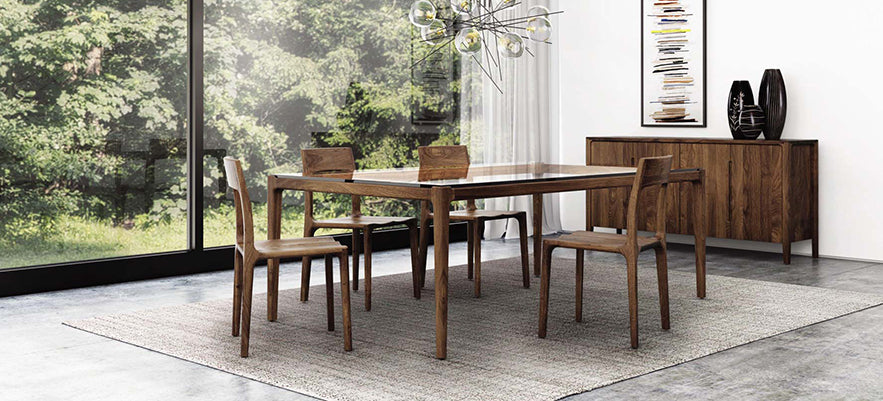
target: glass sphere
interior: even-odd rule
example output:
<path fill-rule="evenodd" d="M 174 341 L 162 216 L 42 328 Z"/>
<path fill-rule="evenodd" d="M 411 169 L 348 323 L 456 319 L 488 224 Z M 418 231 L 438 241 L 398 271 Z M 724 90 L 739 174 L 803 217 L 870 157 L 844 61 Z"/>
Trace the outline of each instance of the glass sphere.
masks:
<path fill-rule="evenodd" d="M 446 24 L 439 20 L 433 20 L 430 25 L 426 26 L 421 29 L 421 36 L 424 42 L 431 45 L 436 45 L 442 42 L 446 35 L 447 31 Z"/>
<path fill-rule="evenodd" d="M 512 33 L 508 33 L 501 35 L 498 39 L 498 43 L 500 47 L 500 53 L 502 57 L 511 58 L 517 58 L 522 56 L 524 52 L 524 43 L 522 38 L 516 34 Z"/>
<path fill-rule="evenodd" d="M 451 8 L 456 12 L 462 14 L 471 14 L 474 10 L 474 0 L 451 0 Z"/>
<path fill-rule="evenodd" d="M 538 16 L 547 17 L 550 12 L 551 11 L 547 8 L 543 6 L 539 5 L 531 7 L 528 10 L 527 16 Z"/>
<path fill-rule="evenodd" d="M 455 42 L 456 48 L 460 53 L 469 54 L 473 54 L 481 50 L 482 47 L 481 34 L 477 28 L 468 28 L 462 30 L 457 34 Z"/>
<path fill-rule="evenodd" d="M 436 13 L 436 8 L 429 0 L 417 0 L 412 5 L 409 14 L 410 22 L 416 26 L 421 27 L 429 26 L 435 19 Z"/>
<path fill-rule="evenodd" d="M 535 17 L 530 19 L 529 19 L 526 30 L 527 30 L 529 38 L 534 41 L 541 42 L 546 42 L 551 38 L 552 32 L 552 25 L 548 18 L 542 17 Z"/>

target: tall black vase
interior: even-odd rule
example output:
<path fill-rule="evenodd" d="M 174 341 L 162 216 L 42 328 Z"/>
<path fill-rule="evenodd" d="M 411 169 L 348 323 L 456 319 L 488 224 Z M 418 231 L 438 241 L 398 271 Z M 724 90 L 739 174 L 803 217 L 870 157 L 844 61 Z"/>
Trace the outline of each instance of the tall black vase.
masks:
<path fill-rule="evenodd" d="M 741 130 L 740 115 L 744 107 L 748 105 L 754 105 L 754 96 L 749 81 L 734 81 L 730 89 L 727 109 L 728 119 L 728 124 L 734 139 L 754 139 L 757 137 L 750 138 Z"/>
<path fill-rule="evenodd" d="M 764 73 L 758 95 L 759 97 L 759 105 L 764 112 L 766 118 L 763 133 L 765 139 L 773 140 L 777 140 L 781 138 L 786 119 L 787 109 L 787 100 L 785 84 L 780 70 L 776 69 L 767 69 Z"/>

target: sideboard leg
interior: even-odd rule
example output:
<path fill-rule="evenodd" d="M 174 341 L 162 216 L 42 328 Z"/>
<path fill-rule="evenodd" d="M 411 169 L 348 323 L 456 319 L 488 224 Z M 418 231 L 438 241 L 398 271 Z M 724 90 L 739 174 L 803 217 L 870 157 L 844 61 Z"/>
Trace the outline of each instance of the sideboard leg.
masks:
<path fill-rule="evenodd" d="M 784 264 L 789 265 L 791 264 L 791 241 L 786 239 L 782 244 L 783 252 L 783 260 Z"/>
<path fill-rule="evenodd" d="M 812 174 L 811 178 L 812 188 L 812 233 L 812 258 L 819 258 L 819 187 L 818 180 L 819 176 L 818 153 L 818 144 L 816 143 L 812 149 Z"/>

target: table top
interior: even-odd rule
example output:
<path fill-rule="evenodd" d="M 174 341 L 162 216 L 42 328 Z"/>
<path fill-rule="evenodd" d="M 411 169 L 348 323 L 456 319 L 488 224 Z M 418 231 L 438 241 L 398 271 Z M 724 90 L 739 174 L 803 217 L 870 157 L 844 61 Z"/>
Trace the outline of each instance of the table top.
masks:
<path fill-rule="evenodd" d="M 279 179 L 291 178 L 309 180 L 356 183 L 426 188 L 437 187 L 461 187 L 525 183 L 530 182 L 542 182 L 599 177 L 627 176 L 636 174 L 636 168 L 626 167 L 569 165 L 533 163 L 525 164 L 472 165 L 468 168 L 453 168 L 431 169 L 408 168 L 381 170 L 361 170 L 345 173 L 331 173 L 305 177 L 301 174 L 272 174 Z"/>

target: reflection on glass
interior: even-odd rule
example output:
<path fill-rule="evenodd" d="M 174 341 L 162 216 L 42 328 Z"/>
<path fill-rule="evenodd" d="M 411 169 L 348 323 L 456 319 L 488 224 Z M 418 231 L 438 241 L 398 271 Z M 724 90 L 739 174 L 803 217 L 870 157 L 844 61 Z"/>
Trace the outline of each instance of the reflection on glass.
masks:
<path fill-rule="evenodd" d="M 223 154 L 241 159 L 253 204 L 258 239 L 266 236 L 266 175 L 276 172 L 300 173 L 300 150 L 309 147 L 352 146 L 358 168 L 386 168 L 416 165 L 416 147 L 423 144 L 459 142 L 460 133 L 455 112 L 458 86 L 454 84 L 454 60 L 444 52 L 430 55 L 419 30 L 409 19 L 412 3 L 369 0 L 356 2 L 317 0 L 279 0 L 262 2 L 259 8 L 248 2 L 215 2 L 206 4 L 205 67 L 205 203 L 204 240 L 206 247 L 232 244 L 234 237 L 233 203 L 224 186 L 223 170 L 218 163 Z M 303 235 L 303 194 L 285 192 L 282 235 L 294 237 Z M 417 213 L 413 202 L 367 198 L 362 201 L 365 215 L 411 216 Z M 351 207 L 348 197 L 316 193 L 315 209 L 318 219 L 347 215 Z M 429 61 L 412 72 L 411 64 L 426 56 Z M 328 23 L 328 16 L 334 16 L 334 23 Z"/>
<path fill-rule="evenodd" d="M 0 4 L 0 211 L 0 268 L 65 262 L 179 250 L 186 248 L 186 95 L 187 3 L 179 0 L 146 0 L 131 2 L 103 0 L 85 2 L 12 0 Z"/>

